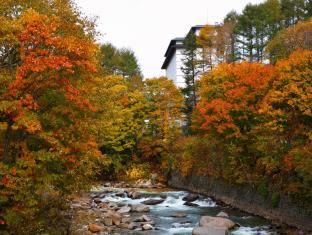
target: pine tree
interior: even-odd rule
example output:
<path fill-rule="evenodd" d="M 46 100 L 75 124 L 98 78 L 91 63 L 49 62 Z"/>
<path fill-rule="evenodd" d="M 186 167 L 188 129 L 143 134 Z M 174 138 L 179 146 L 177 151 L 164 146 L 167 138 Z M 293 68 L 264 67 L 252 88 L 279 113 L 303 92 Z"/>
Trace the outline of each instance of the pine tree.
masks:
<path fill-rule="evenodd" d="M 191 30 L 184 40 L 184 50 L 183 55 L 184 57 L 183 62 L 182 71 L 184 75 L 185 83 L 185 87 L 181 90 L 185 98 L 185 107 L 184 112 L 186 116 L 186 124 L 185 133 L 189 133 L 189 129 L 191 124 L 191 118 L 192 112 L 197 102 L 196 87 L 196 83 L 195 79 L 197 75 L 198 75 L 200 71 L 199 67 L 200 67 L 198 59 L 198 47 L 196 41 L 196 37 L 195 32 Z"/>

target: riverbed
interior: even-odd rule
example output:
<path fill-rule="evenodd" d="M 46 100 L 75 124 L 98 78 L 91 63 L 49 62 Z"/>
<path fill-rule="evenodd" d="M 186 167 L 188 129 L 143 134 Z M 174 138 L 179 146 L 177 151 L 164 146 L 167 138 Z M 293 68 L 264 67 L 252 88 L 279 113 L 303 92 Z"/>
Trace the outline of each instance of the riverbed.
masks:
<path fill-rule="evenodd" d="M 104 203 L 108 203 L 111 202 L 126 205 L 137 205 L 148 199 L 165 199 L 162 203 L 155 205 L 150 205 L 150 212 L 146 213 L 154 222 L 154 229 L 147 231 L 125 230 L 118 230 L 119 234 L 131 234 L 172 235 L 191 235 L 193 228 L 197 226 L 201 216 L 207 215 L 216 216 L 220 211 L 227 213 L 230 219 L 235 222 L 238 226 L 229 233 L 233 235 L 272 235 L 279 234 L 278 230 L 266 220 L 257 216 L 254 216 L 249 214 L 217 203 L 210 198 L 200 195 L 198 199 L 192 202 L 195 206 L 190 206 L 184 205 L 185 201 L 181 200 L 190 192 L 176 190 L 168 188 L 158 189 L 135 189 L 141 194 L 139 199 L 132 199 L 122 194 L 128 189 L 122 188 L 98 187 L 93 189 L 90 195 L 97 193 L 105 192 L 105 196 L 100 200 Z M 176 214 L 185 215 L 181 217 L 175 217 Z M 137 216 L 135 214 L 131 216 Z"/>

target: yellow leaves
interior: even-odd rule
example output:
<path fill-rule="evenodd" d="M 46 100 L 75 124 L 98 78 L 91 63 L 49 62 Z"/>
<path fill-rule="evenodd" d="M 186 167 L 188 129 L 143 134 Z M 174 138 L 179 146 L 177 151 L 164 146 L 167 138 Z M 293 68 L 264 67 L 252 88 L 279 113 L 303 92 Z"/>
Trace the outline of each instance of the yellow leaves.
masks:
<path fill-rule="evenodd" d="M 18 119 L 15 125 L 16 126 L 20 129 L 24 129 L 26 131 L 31 134 L 37 133 L 41 131 L 42 131 L 42 127 L 40 122 L 36 117 L 36 116 L 28 112 L 26 112 L 25 115 L 24 115 Z"/>

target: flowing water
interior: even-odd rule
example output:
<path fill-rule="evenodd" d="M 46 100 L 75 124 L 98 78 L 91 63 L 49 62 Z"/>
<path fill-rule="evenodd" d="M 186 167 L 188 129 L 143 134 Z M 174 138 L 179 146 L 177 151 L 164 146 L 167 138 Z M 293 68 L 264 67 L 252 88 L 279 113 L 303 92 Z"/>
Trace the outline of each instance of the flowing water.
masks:
<path fill-rule="evenodd" d="M 188 192 L 182 191 L 174 191 L 169 189 L 160 191 L 152 190 L 145 191 L 141 189 L 142 198 L 134 200 L 126 197 L 117 197 L 114 192 L 110 193 L 103 198 L 103 202 L 112 202 L 130 204 L 138 204 L 147 199 L 157 199 L 166 198 L 164 202 L 158 205 L 150 206 L 150 213 L 147 215 L 154 220 L 156 230 L 144 232 L 136 231 L 128 231 L 122 234 L 137 234 L 166 235 L 172 234 L 179 235 L 192 235 L 192 229 L 197 226 L 201 216 L 206 215 L 214 216 L 221 211 L 227 212 L 231 220 L 239 224 L 241 226 L 229 232 L 233 235 L 274 235 L 278 233 L 268 221 L 262 218 L 248 214 L 244 212 L 227 207 L 219 205 L 210 198 L 202 196 L 197 200 L 192 203 L 198 204 L 198 207 L 191 207 L 182 204 L 186 203 L 181 199 L 188 194 Z M 177 218 L 170 216 L 176 213 L 182 213 L 188 215 L 183 218 Z M 118 192 L 123 191 L 123 189 L 114 189 Z"/>

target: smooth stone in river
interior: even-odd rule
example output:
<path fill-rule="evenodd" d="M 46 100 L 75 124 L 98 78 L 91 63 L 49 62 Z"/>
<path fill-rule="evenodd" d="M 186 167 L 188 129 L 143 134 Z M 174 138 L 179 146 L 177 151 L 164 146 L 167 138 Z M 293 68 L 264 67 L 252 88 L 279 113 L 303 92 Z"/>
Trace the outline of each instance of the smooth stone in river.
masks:
<path fill-rule="evenodd" d="M 228 235 L 228 230 L 226 228 L 220 227 L 195 227 L 192 232 L 192 235 Z"/>
<path fill-rule="evenodd" d="M 132 205 L 131 207 L 131 211 L 136 212 L 149 212 L 150 210 L 150 208 L 146 205 L 139 204 L 137 205 Z"/>
<path fill-rule="evenodd" d="M 147 205 L 155 205 L 160 204 L 164 202 L 164 199 L 150 199 L 146 200 L 140 203 Z"/>
<path fill-rule="evenodd" d="M 235 227 L 235 223 L 229 219 L 220 217 L 206 216 L 202 216 L 200 219 L 199 225 L 205 227 L 223 227 L 227 229 L 230 229 Z"/>
<path fill-rule="evenodd" d="M 198 199 L 199 199 L 199 195 L 195 194 L 189 194 L 181 199 L 184 201 L 191 202 L 192 202 Z"/>

